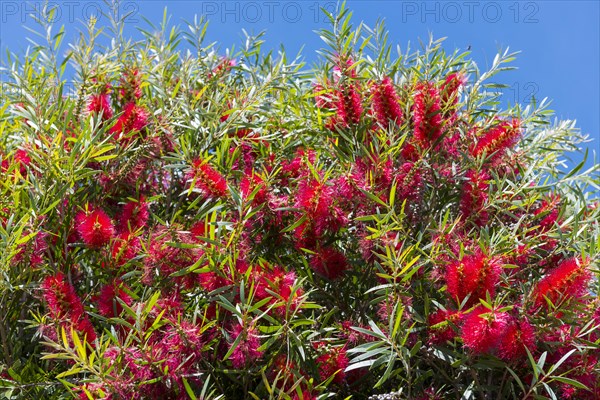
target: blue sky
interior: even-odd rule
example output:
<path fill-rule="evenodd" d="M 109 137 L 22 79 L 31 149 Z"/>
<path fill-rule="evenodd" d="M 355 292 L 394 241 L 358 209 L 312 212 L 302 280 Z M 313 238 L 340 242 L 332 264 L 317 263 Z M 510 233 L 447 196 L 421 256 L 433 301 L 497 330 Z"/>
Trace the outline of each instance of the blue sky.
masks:
<path fill-rule="evenodd" d="M 552 100 L 552 108 L 560 119 L 576 119 L 581 130 L 595 139 L 588 147 L 600 154 L 600 4 L 597 0 L 581 1 L 469 1 L 348 0 L 347 4 L 354 14 L 355 23 L 362 21 L 372 26 L 378 18 L 385 18 L 391 41 L 405 48 L 409 41 L 414 48 L 419 38 L 426 39 L 431 32 L 435 38 L 446 37 L 445 48 L 449 50 L 471 47 L 472 57 L 483 71 L 490 65 L 499 47 L 521 52 L 514 64 L 519 69 L 505 73 L 498 80 L 511 86 L 505 92 L 507 102 L 527 102 L 533 93 L 539 100 L 546 97 Z M 324 18 L 318 8 L 335 9 L 336 1 L 301 0 L 229 1 L 136 1 L 122 0 L 120 8 L 122 13 L 132 12 L 127 21 L 127 31 L 135 36 L 137 26 L 146 26 L 142 16 L 157 24 L 161 21 L 165 4 L 173 24 L 182 24 L 182 20 L 192 20 L 194 14 L 206 14 L 210 21 L 207 40 L 219 42 L 223 49 L 240 43 L 243 29 L 252 32 L 266 31 L 267 48 L 276 48 L 283 43 L 290 54 L 296 54 L 302 47 L 305 60 L 312 63 L 317 57 L 316 51 L 323 45 L 315 31 L 324 26 Z M 36 25 L 30 15 L 39 1 L 0 0 L 0 45 L 4 60 L 7 46 L 13 52 L 22 53 L 28 45 L 26 37 L 31 35 L 24 27 Z M 60 8 L 55 21 L 67 29 L 67 42 L 75 36 L 83 21 L 93 15 L 99 18 L 100 25 L 108 20 L 99 13 L 107 8 L 101 0 L 87 1 L 51 1 Z"/>

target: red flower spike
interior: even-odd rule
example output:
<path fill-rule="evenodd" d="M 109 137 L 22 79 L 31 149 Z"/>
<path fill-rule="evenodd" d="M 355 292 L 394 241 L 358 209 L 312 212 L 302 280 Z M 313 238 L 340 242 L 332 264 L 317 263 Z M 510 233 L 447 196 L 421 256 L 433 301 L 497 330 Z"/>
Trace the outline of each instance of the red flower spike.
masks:
<path fill-rule="evenodd" d="M 441 90 L 441 98 L 442 102 L 446 105 L 455 105 L 458 101 L 458 92 L 461 87 L 466 83 L 466 76 L 461 72 L 456 72 L 448 75 L 442 85 Z"/>
<path fill-rule="evenodd" d="M 346 258 L 343 254 L 336 250 L 331 248 L 324 248 L 317 252 L 313 257 L 310 263 L 310 265 L 315 272 L 331 280 L 341 277 L 346 269 L 348 269 L 348 263 Z"/>
<path fill-rule="evenodd" d="M 140 238 L 128 232 L 123 232 L 114 239 L 111 245 L 111 256 L 118 266 L 122 266 L 138 255 L 138 253 L 141 248 L 141 243 Z"/>
<path fill-rule="evenodd" d="M 314 232 L 318 237 L 326 231 L 337 232 L 347 221 L 340 208 L 334 205 L 334 197 L 335 191 L 333 187 L 324 183 L 319 183 L 312 179 L 306 179 L 299 182 L 297 196 L 296 207 L 302 209 L 305 213 L 310 226 L 314 228 Z"/>
<path fill-rule="evenodd" d="M 227 180 L 222 176 L 205 161 L 201 159 L 196 159 L 193 163 L 191 170 L 186 176 L 188 180 L 193 180 L 195 184 L 207 197 L 216 198 L 225 197 L 228 192 Z"/>
<path fill-rule="evenodd" d="M 76 218 L 76 229 L 80 237 L 86 245 L 91 248 L 99 248 L 109 243 L 111 239 L 115 235 L 115 230 L 112 221 L 104 211 L 100 209 L 93 209 L 89 207 L 86 210 L 79 212 Z"/>
<path fill-rule="evenodd" d="M 454 339 L 457 336 L 451 324 L 459 325 L 459 322 L 462 317 L 462 313 L 450 310 L 438 310 L 429 316 L 428 321 L 429 329 L 429 344 L 443 344 Z"/>
<path fill-rule="evenodd" d="M 267 202 L 267 197 L 268 195 L 266 185 L 263 179 L 258 175 L 252 172 L 249 176 L 244 176 L 240 183 L 240 190 L 242 195 L 245 200 L 256 190 L 256 192 L 252 200 L 252 204 L 259 205 Z"/>
<path fill-rule="evenodd" d="M 332 101 L 331 95 L 327 89 L 321 84 L 318 83 L 314 85 L 313 91 L 315 95 L 314 99 L 317 107 L 322 108 L 331 107 Z"/>
<path fill-rule="evenodd" d="M 467 180 L 463 185 L 459 208 L 461 213 L 464 218 L 472 218 L 475 223 L 479 226 L 485 225 L 488 221 L 489 215 L 485 208 L 485 204 L 488 198 L 489 180 L 491 179 L 488 173 L 484 171 L 469 170 L 466 175 Z"/>
<path fill-rule="evenodd" d="M 526 357 L 527 353 L 526 348 L 532 353 L 535 349 L 535 331 L 533 327 L 529 322 L 525 316 L 522 320 L 513 320 L 509 325 L 499 344 L 498 353 L 499 357 L 508 362 L 516 362 Z"/>
<path fill-rule="evenodd" d="M 149 113 L 144 107 L 136 105 L 133 101 L 124 106 L 123 113 L 117 120 L 114 126 L 109 131 L 118 141 L 123 141 L 125 145 L 129 138 L 127 137 L 130 133 L 142 131 L 148 123 Z"/>
<path fill-rule="evenodd" d="M 588 270 L 586 265 L 578 258 L 571 258 L 562 261 L 557 267 L 547 273 L 546 275 L 537 285 L 534 292 L 536 306 L 547 306 L 546 297 L 554 304 L 557 304 L 561 297 L 570 298 L 583 296 L 591 279 L 591 274 Z"/>
<path fill-rule="evenodd" d="M 23 149 L 19 149 L 15 151 L 11 161 L 10 157 L 6 159 L 0 150 L 0 156 L 2 156 L 2 161 L 0 165 L 0 171 L 4 172 L 8 170 L 11 165 L 18 166 L 18 171 L 22 177 L 27 177 L 27 166 L 31 165 L 31 160 L 27 152 Z"/>
<path fill-rule="evenodd" d="M 262 357 L 262 352 L 257 349 L 260 347 L 260 340 L 256 328 L 252 326 L 245 328 L 240 324 L 234 324 L 231 334 L 232 345 L 239 336 L 242 335 L 242 339 L 237 344 L 230 357 L 233 367 L 237 369 L 242 369 L 255 362 Z"/>
<path fill-rule="evenodd" d="M 441 104 L 440 95 L 438 90 L 432 82 L 419 82 L 416 87 L 414 98 L 413 110 L 414 137 L 417 143 L 423 148 L 428 148 L 439 139 L 442 133 L 442 127 Z"/>
<path fill-rule="evenodd" d="M 54 275 L 46 277 L 41 285 L 43 292 L 43 297 L 53 318 L 58 319 L 66 317 L 75 320 L 81 318 L 84 314 L 84 310 L 83 305 L 80 299 L 77 295 L 74 288 L 66 279 L 63 273 L 59 272 Z"/>
<path fill-rule="evenodd" d="M 319 371 L 320 378 L 323 382 L 335 374 L 333 382 L 339 384 L 343 383 L 346 375 L 345 370 L 349 363 L 346 353 L 345 347 L 335 347 L 333 348 L 329 348 L 327 352 L 318 357 L 316 361 Z"/>
<path fill-rule="evenodd" d="M 110 104 L 110 98 L 109 94 L 95 94 L 91 95 L 88 101 L 87 109 L 89 113 L 98 114 L 98 115 L 102 114 L 102 119 L 106 121 L 107 120 L 113 117 L 113 111 Z"/>
<path fill-rule="evenodd" d="M 113 282 L 102 287 L 99 294 L 96 298 L 99 313 L 107 318 L 118 317 L 123 312 L 123 306 L 117 301 L 117 297 L 127 304 L 129 307 L 132 303 L 132 299 L 125 290 L 128 287 L 118 280 L 113 281 Z"/>
<path fill-rule="evenodd" d="M 119 91 L 119 95 L 121 100 L 128 101 L 134 101 L 141 98 L 142 94 L 141 83 L 142 85 L 141 75 L 138 68 L 131 68 L 124 72 L 120 81 L 121 88 Z"/>
<path fill-rule="evenodd" d="M 466 304 L 467 307 L 478 303 L 480 299 L 485 299 L 488 292 L 492 298 L 495 293 L 502 269 L 502 265 L 499 259 L 490 258 L 485 255 L 479 249 L 473 254 L 465 255 L 462 259 L 452 262 L 446 267 L 445 276 L 448 294 L 460 305 L 469 294 L 469 299 Z"/>
<path fill-rule="evenodd" d="M 392 81 L 389 77 L 385 77 L 379 84 L 375 84 L 372 89 L 373 97 L 373 108 L 378 123 L 387 128 L 392 123 L 399 125 L 402 123 L 403 119 L 402 111 L 400 107 L 399 98 Z"/>
<path fill-rule="evenodd" d="M 497 161 L 505 153 L 507 149 L 512 148 L 518 141 L 521 134 L 520 121 L 514 118 L 511 122 L 501 121 L 477 138 L 477 143 L 469 149 L 473 157 L 478 157 L 484 154 L 493 162 Z"/>
<path fill-rule="evenodd" d="M 129 202 L 123 206 L 121 213 L 118 218 L 119 222 L 119 232 L 134 232 L 137 230 L 146 226 L 149 216 L 148 204 L 145 202 L 145 198 L 142 196 L 139 201 L 135 201 Z"/>
<path fill-rule="evenodd" d="M 464 317 L 461 332 L 461 337 L 465 347 L 469 349 L 475 354 L 491 353 L 499 343 L 506 331 L 510 320 L 509 314 L 488 309 L 480 305 Z"/>

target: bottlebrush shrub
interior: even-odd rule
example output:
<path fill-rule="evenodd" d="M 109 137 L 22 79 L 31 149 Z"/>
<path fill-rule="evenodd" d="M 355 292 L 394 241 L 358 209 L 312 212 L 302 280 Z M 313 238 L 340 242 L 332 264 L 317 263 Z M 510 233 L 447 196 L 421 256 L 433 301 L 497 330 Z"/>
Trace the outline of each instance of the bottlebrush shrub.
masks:
<path fill-rule="evenodd" d="M 299 61 L 262 52 L 260 36 L 248 38 L 240 52 L 225 56 L 203 41 L 207 22 L 198 19 L 183 32 L 165 26 L 136 43 L 122 37 L 123 20 L 113 21 L 111 45 L 102 47 L 100 33 L 91 25 L 61 63 L 61 34 L 22 58 L 11 56 L 7 90 L 2 93 L 0 232 L 2 240 L 1 330 L 2 386 L 7 398 L 146 399 L 214 398 L 297 399 L 366 397 L 391 392 L 402 399 L 537 398 L 592 399 L 600 397 L 599 359 L 598 257 L 600 212 L 592 192 L 600 183 L 597 166 L 582 172 L 583 163 L 565 173 L 565 156 L 586 140 L 569 121 L 552 123 L 545 102 L 503 109 L 494 75 L 506 69 L 514 54 L 498 54 L 489 72 L 481 73 L 465 54 L 443 52 L 440 41 L 431 41 L 420 50 L 393 55 L 384 27 L 352 29 L 347 8 L 331 17 L 332 29 L 320 32 L 326 44 L 320 66 L 308 72 Z M 63 73 L 68 66 L 75 72 L 75 90 L 67 93 Z"/>

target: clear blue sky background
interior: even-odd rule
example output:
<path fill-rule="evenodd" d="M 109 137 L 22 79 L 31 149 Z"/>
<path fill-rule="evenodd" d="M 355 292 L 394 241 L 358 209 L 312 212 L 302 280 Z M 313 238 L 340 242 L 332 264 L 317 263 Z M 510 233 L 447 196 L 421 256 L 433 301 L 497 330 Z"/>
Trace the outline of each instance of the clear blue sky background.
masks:
<path fill-rule="evenodd" d="M 552 107 L 559 119 L 576 119 L 581 130 L 595 140 L 588 147 L 600 154 L 600 0 L 578 1 L 474 1 L 348 0 L 348 7 L 353 10 L 355 23 L 363 21 L 372 27 L 378 18 L 386 18 L 391 41 L 405 47 L 409 41 L 413 48 L 419 38 L 426 39 L 431 32 L 436 38 L 447 37 L 445 48 L 450 51 L 471 46 L 472 56 L 481 69 L 487 69 L 500 47 L 522 52 L 514 63 L 518 70 L 505 73 L 498 80 L 511 86 L 505 90 L 506 102 L 527 102 L 533 93 L 539 100 L 546 97 L 552 100 Z M 295 54 L 304 46 L 303 55 L 309 63 L 317 58 L 316 50 L 322 47 L 322 42 L 314 31 L 326 25 L 320 7 L 334 10 L 336 1 L 299 0 L 233 1 L 134 1 L 122 0 L 120 11 L 133 13 L 127 19 L 127 31 L 138 38 L 135 27 L 146 26 L 142 16 L 157 24 L 161 21 L 165 4 L 174 24 L 182 24 L 182 20 L 192 20 L 194 14 L 206 14 L 210 21 L 207 40 L 219 42 L 224 49 L 240 42 L 243 28 L 252 32 L 266 31 L 267 48 L 276 48 L 283 43 L 290 54 Z M 13 52 L 23 52 L 28 44 L 26 37 L 32 35 L 23 27 L 36 25 L 29 15 L 40 1 L 0 0 L 0 45 L 4 61 L 7 46 Z M 67 28 L 67 42 L 74 38 L 83 21 L 95 14 L 100 24 L 108 22 L 99 12 L 107 9 L 102 1 L 57 1 L 52 4 L 59 4 L 57 23 Z"/>

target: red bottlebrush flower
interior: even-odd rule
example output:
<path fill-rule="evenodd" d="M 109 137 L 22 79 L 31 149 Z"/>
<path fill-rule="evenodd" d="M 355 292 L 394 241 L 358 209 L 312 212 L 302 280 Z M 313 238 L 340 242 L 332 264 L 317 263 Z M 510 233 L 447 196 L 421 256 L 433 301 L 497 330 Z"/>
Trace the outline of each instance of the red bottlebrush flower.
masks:
<path fill-rule="evenodd" d="M 309 170 L 308 164 L 314 165 L 316 158 L 316 152 L 313 150 L 306 150 L 299 148 L 296 152 L 293 159 L 290 161 L 283 160 L 281 164 L 283 173 L 295 178 L 302 175 Z"/>
<path fill-rule="evenodd" d="M 262 287 L 263 294 L 256 293 L 258 298 L 265 298 L 270 295 L 265 289 L 268 289 L 278 295 L 271 301 L 274 303 L 281 303 L 275 308 L 275 312 L 281 316 L 285 316 L 287 304 L 290 303 L 290 312 L 294 312 L 299 307 L 299 299 L 303 293 L 302 289 L 299 289 L 292 293 L 292 289 L 297 278 L 296 274 L 292 271 L 286 273 L 281 267 L 277 266 L 271 270 L 266 272 L 261 276 L 263 283 L 256 286 Z"/>
<path fill-rule="evenodd" d="M 449 310 L 442 310 L 440 309 L 430 315 L 428 319 L 429 330 L 429 344 L 443 344 L 454 339 L 456 337 L 456 333 L 451 324 L 458 325 L 462 316 L 461 312 Z"/>
<path fill-rule="evenodd" d="M 337 59 L 334 69 L 334 83 L 339 86 L 334 95 L 334 108 L 338 114 L 327 124 L 329 129 L 333 130 L 337 127 L 346 128 L 353 124 L 359 124 L 363 111 L 362 100 L 359 87 L 354 81 L 357 76 L 355 67 L 352 69 L 353 61 L 346 56 L 342 56 Z"/>
<path fill-rule="evenodd" d="M 201 159 L 196 159 L 193 163 L 191 170 L 187 175 L 187 179 L 192 181 L 205 195 L 211 198 L 216 198 L 225 197 L 228 191 L 227 182 L 223 176 L 221 175 L 205 161 Z"/>
<path fill-rule="evenodd" d="M 479 299 L 486 299 L 486 291 L 493 297 L 499 280 L 502 267 L 499 259 L 494 258 L 490 258 L 483 254 L 478 248 L 474 254 L 465 255 L 462 259 L 452 262 L 446 267 L 445 276 L 448 294 L 459 304 L 469 295 L 469 299 L 466 304 L 467 307 L 474 304 L 478 303 Z"/>
<path fill-rule="evenodd" d="M 113 241 L 111 247 L 111 255 L 113 259 L 120 267 L 137 256 L 139 251 L 141 247 L 141 243 L 140 238 L 128 232 L 121 232 Z"/>
<path fill-rule="evenodd" d="M 466 83 L 466 76 L 461 72 L 457 72 L 448 75 L 442 85 L 441 92 L 441 99 L 444 105 L 456 104 L 458 100 L 458 92 L 461 87 Z"/>
<path fill-rule="evenodd" d="M 232 282 L 213 271 L 208 271 L 203 273 L 199 274 L 199 280 L 200 284 L 208 293 L 213 291 L 231 284 Z"/>
<path fill-rule="evenodd" d="M 529 322 L 525 316 L 522 320 L 513 320 L 508 326 L 500 341 L 498 349 L 498 354 L 500 358 L 507 362 L 516 362 L 526 357 L 526 348 L 533 352 L 535 345 L 535 331 L 533 327 Z"/>
<path fill-rule="evenodd" d="M 297 196 L 296 207 L 302 209 L 305 213 L 310 224 L 314 229 L 315 234 L 318 236 L 322 235 L 325 231 L 337 232 L 345 223 L 346 219 L 341 209 L 334 205 L 334 188 L 324 183 L 317 182 L 313 179 L 306 179 L 299 182 Z"/>
<path fill-rule="evenodd" d="M 506 151 L 517 143 L 521 134 L 520 121 L 514 118 L 511 122 L 501 121 L 482 135 L 478 137 L 475 145 L 471 147 L 470 151 L 473 157 L 478 157 L 484 153 L 492 162 L 497 161 Z"/>
<path fill-rule="evenodd" d="M 104 211 L 100 209 L 93 209 L 86 206 L 86 210 L 79 212 L 76 218 L 76 229 L 84 243 L 91 248 L 98 248 L 108 243 L 109 243 L 115 232 L 112 221 Z"/>
<path fill-rule="evenodd" d="M 336 250 L 331 248 L 323 248 L 314 255 L 310 263 L 313 270 L 319 274 L 331 280 L 341 277 L 346 269 L 348 269 L 348 263 L 346 258 L 343 254 Z"/>
<path fill-rule="evenodd" d="M 258 336 L 256 328 L 253 326 L 245 327 L 240 324 L 235 324 L 232 329 L 231 335 L 232 345 L 234 344 L 237 338 L 241 335 L 241 339 L 237 344 L 230 357 L 233 367 L 237 369 L 242 369 L 253 363 L 262 357 L 262 351 L 258 350 L 260 346 L 260 340 Z"/>
<path fill-rule="evenodd" d="M 54 275 L 46 277 L 41 285 L 43 292 L 43 297 L 53 318 L 58 319 L 66 317 L 75 320 L 81 318 L 84 314 L 84 310 L 83 305 L 80 299 L 77 295 L 74 288 L 66 279 L 63 273 L 59 272 Z"/>
<path fill-rule="evenodd" d="M 337 110 L 336 121 L 336 125 L 346 128 L 352 124 L 359 124 L 363 112 L 362 99 L 359 93 L 357 86 L 354 84 L 345 83 L 336 93 L 337 100 L 335 103 L 335 109 Z"/>
<path fill-rule="evenodd" d="M 149 113 L 144 107 L 136 105 L 133 101 L 124 106 L 123 112 L 109 132 L 114 135 L 119 140 L 127 139 L 126 136 L 133 132 L 138 132 L 145 128 L 148 123 Z"/>
<path fill-rule="evenodd" d="M 410 143 L 413 141 L 407 141 L 403 144 L 402 148 L 401 153 L 403 159 L 409 162 L 413 162 L 413 163 L 417 161 L 421 158 L 421 155 L 413 143 Z"/>
<path fill-rule="evenodd" d="M 31 160 L 27 152 L 28 151 L 22 150 L 24 149 L 19 149 L 15 152 L 14 157 L 14 162 L 19 165 L 20 165 L 20 170 L 22 175 L 26 175 L 26 170 L 24 170 L 24 167 L 28 166 L 31 164 Z"/>
<path fill-rule="evenodd" d="M 345 378 L 345 369 L 348 367 L 349 361 L 347 357 L 345 347 L 333 347 L 327 349 L 327 352 L 318 357 L 316 361 L 319 371 L 319 375 L 322 381 L 325 381 L 335 374 L 333 382 L 338 384 L 342 384 Z"/>
<path fill-rule="evenodd" d="M 272 365 L 268 370 L 267 378 L 280 389 L 288 392 L 293 387 L 295 383 L 302 375 L 294 361 L 288 358 L 287 354 L 280 353 L 275 358 Z"/>
<path fill-rule="evenodd" d="M 132 304 L 132 298 L 126 293 L 127 286 L 117 280 L 113 281 L 113 282 L 102 287 L 99 294 L 95 299 L 97 304 L 99 313 L 107 318 L 118 317 L 123 312 L 123 306 L 116 300 L 119 298 L 129 306 Z"/>
<path fill-rule="evenodd" d="M 369 336 L 355 330 L 351 327 L 358 325 L 351 320 L 345 320 L 340 323 L 339 332 L 339 336 L 342 340 L 346 340 L 348 344 L 356 345 L 363 341 L 369 341 Z M 368 327 L 361 327 L 364 328 L 368 330 Z"/>
<path fill-rule="evenodd" d="M 506 331 L 510 318 L 509 314 L 488 309 L 480 305 L 464 317 L 461 332 L 461 336 L 465 347 L 470 349 L 475 354 L 491 353 L 499 343 Z"/>
<path fill-rule="evenodd" d="M 141 228 L 145 227 L 149 217 L 148 205 L 143 196 L 137 201 L 129 202 L 123 206 L 121 213 L 118 218 L 119 222 L 119 232 L 133 232 Z"/>
<path fill-rule="evenodd" d="M 342 77 L 355 79 L 357 78 L 357 74 L 353 59 L 348 55 L 338 55 L 335 61 L 335 65 L 333 69 L 333 75 L 335 84 L 339 83 Z"/>
<path fill-rule="evenodd" d="M 537 285 L 534 292 L 536 306 L 547 305 L 546 298 L 554 304 L 562 297 L 569 298 L 576 297 L 580 297 L 585 294 L 588 285 L 591 279 L 591 273 L 587 270 L 587 265 L 577 258 L 571 258 L 562 261 L 556 268 L 548 272 L 542 280 Z"/>
<path fill-rule="evenodd" d="M 240 183 L 240 191 L 244 199 L 247 199 L 256 189 L 256 192 L 252 200 L 252 204 L 258 205 L 263 204 L 267 202 L 267 195 L 268 195 L 265 182 L 260 176 L 252 172 L 249 177 L 245 175 L 242 179 Z"/>
<path fill-rule="evenodd" d="M 200 327 L 185 320 L 179 322 L 174 322 L 164 330 L 164 334 L 158 336 L 156 341 L 153 345 L 155 353 L 163 360 L 165 369 L 168 370 L 168 378 L 172 380 L 179 388 L 180 392 L 185 391 L 184 383 L 182 377 L 191 375 L 196 371 L 194 367 L 202 355 L 202 348 L 205 342 Z"/>
<path fill-rule="evenodd" d="M 372 89 L 373 97 L 373 107 L 378 123 L 387 128 L 392 123 L 401 124 L 403 120 L 403 115 L 400 107 L 399 98 L 392 81 L 389 77 L 385 77 L 381 83 L 374 85 Z"/>
<path fill-rule="evenodd" d="M 396 294 L 388 294 L 377 306 L 377 314 L 382 322 L 387 322 L 391 316 L 393 318 L 393 314 L 398 304 L 401 304 L 403 307 L 402 319 L 407 320 L 410 316 L 410 311 L 408 310 L 412 305 L 412 298 L 405 296 L 400 296 Z"/>
<path fill-rule="evenodd" d="M 488 197 L 487 193 L 489 186 L 490 175 L 484 171 L 469 170 L 466 175 L 467 179 L 463 185 L 459 207 L 461 213 L 464 218 L 473 218 L 473 220 L 478 226 L 482 226 L 486 224 L 489 218 L 488 213 L 485 208 L 485 203 Z"/>
<path fill-rule="evenodd" d="M 417 143 L 424 148 L 428 148 L 439 139 L 442 133 L 442 121 L 440 99 L 440 95 L 438 90 L 432 82 L 419 82 L 416 87 L 414 98 L 413 110 L 414 137 Z"/>
<path fill-rule="evenodd" d="M 95 330 L 90 320 L 87 316 L 77 320 L 73 323 L 73 327 L 80 335 L 82 339 L 85 338 L 87 343 L 95 341 L 97 337 Z"/>
<path fill-rule="evenodd" d="M 105 120 L 111 119 L 113 115 L 113 111 L 110 104 L 110 98 L 109 94 L 99 93 L 101 94 L 94 94 L 89 97 L 87 108 L 88 112 L 95 114 L 102 114 L 102 119 Z"/>
<path fill-rule="evenodd" d="M 206 237 L 208 232 L 207 233 L 207 228 L 206 221 L 202 220 L 200 220 L 196 222 L 190 227 L 190 232 L 194 238 L 197 238 Z"/>

